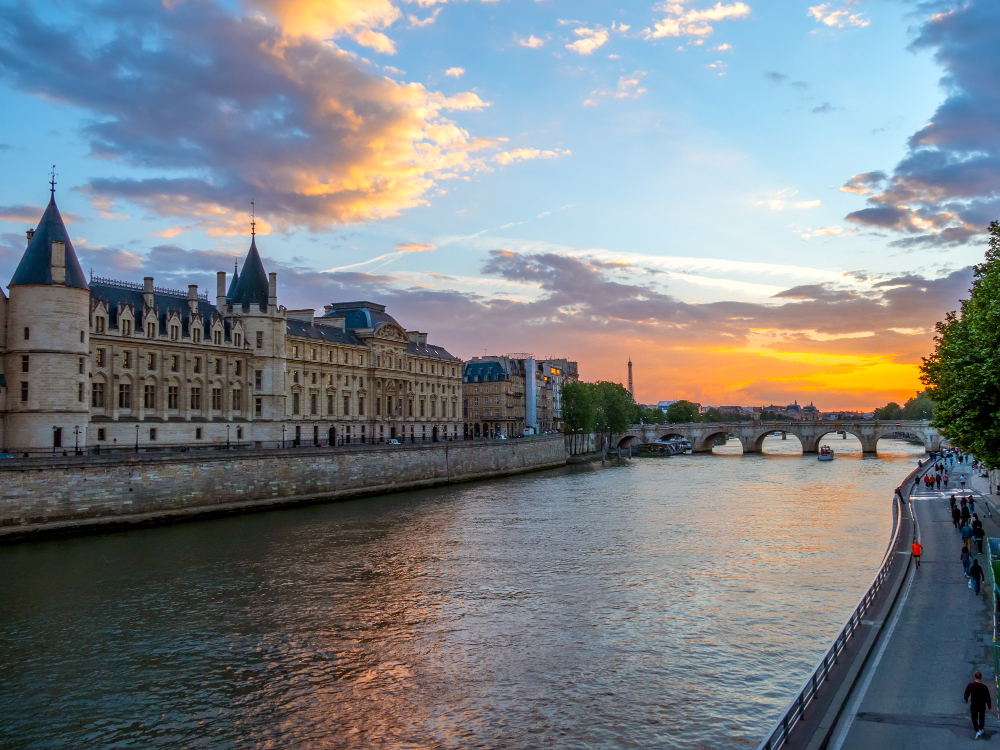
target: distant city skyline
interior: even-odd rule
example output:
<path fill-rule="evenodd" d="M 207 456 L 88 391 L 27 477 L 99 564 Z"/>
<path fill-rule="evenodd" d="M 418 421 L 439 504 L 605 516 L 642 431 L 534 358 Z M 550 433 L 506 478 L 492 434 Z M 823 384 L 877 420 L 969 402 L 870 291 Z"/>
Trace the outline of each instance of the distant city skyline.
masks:
<path fill-rule="evenodd" d="M 256 0 L 81 4 L 0 2 L 0 92 L 9 113 L 0 132 L 0 285 L 8 282 L 48 198 L 48 170 L 56 163 L 57 197 L 85 271 L 132 281 L 150 275 L 163 287 L 198 282 L 203 291 L 247 251 L 254 200 L 258 247 L 290 307 L 317 307 L 347 298 L 377 301 L 465 360 L 487 350 L 554 352 L 580 362 L 581 379 L 626 382 L 632 357 L 637 402 L 654 403 L 666 393 L 710 404 L 822 402 L 825 410 L 870 409 L 921 391 L 916 364 L 931 350 L 934 324 L 966 294 L 988 222 L 1000 215 L 996 169 L 1000 140 L 993 116 L 1000 93 L 995 56 L 1000 5 L 983 0 L 929 5 L 852 0 L 792 5 L 698 0 L 613 7 L 592 1 Z"/>

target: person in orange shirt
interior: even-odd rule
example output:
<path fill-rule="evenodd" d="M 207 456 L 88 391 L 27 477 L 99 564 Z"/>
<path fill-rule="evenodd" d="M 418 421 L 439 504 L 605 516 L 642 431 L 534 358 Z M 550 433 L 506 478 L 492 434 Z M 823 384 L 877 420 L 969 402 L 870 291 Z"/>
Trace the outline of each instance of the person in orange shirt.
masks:
<path fill-rule="evenodd" d="M 920 568 L 920 561 L 922 553 L 922 544 L 918 540 L 914 539 L 912 546 L 912 554 L 914 559 L 916 563 L 916 568 Z"/>

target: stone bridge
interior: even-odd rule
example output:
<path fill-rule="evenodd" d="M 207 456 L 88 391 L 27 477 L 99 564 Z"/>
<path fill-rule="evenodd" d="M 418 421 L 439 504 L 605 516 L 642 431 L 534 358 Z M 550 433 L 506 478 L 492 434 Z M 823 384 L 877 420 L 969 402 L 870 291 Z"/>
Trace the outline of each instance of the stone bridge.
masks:
<path fill-rule="evenodd" d="M 759 421 L 724 423 L 700 423 L 645 425 L 633 425 L 626 433 L 615 437 L 613 444 L 621 448 L 643 444 L 652 444 L 675 437 L 686 438 L 692 445 L 692 453 L 710 452 L 719 439 L 727 437 L 740 439 L 744 453 L 760 453 L 764 439 L 771 434 L 793 435 L 798 438 L 804 454 L 817 453 L 824 437 L 831 433 L 845 432 L 858 438 L 865 454 L 875 454 L 878 441 L 886 437 L 921 440 L 927 452 L 940 450 L 942 437 L 928 421 L 862 421 Z"/>

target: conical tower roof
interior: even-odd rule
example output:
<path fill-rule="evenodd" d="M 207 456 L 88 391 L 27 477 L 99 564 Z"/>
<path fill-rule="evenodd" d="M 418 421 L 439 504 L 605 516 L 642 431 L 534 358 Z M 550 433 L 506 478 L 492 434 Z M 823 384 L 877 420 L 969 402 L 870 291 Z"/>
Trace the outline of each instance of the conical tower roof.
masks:
<path fill-rule="evenodd" d="M 234 305 L 240 305 L 246 308 L 255 304 L 266 308 L 268 302 L 269 288 L 268 279 L 261 260 L 253 237 L 249 251 L 243 264 L 242 270 L 235 288 L 231 290 L 230 302 Z"/>
<path fill-rule="evenodd" d="M 231 302 L 237 287 L 239 278 L 238 269 L 236 263 L 234 263 L 234 270 L 233 277 L 231 282 L 226 296 Z"/>
<path fill-rule="evenodd" d="M 65 243 L 65 286 L 89 290 L 89 286 L 74 250 L 64 223 L 55 201 L 53 192 L 49 202 L 8 286 L 23 285 L 53 285 L 51 270 L 52 259 L 51 254 L 53 241 L 61 241 Z"/>

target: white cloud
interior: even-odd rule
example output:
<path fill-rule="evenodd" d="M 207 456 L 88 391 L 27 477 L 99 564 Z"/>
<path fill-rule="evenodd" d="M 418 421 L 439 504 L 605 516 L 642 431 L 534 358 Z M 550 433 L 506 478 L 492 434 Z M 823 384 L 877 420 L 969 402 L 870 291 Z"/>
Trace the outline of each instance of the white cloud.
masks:
<path fill-rule="evenodd" d="M 461 67 L 456 66 L 448 68 L 445 72 L 445 75 L 450 77 L 459 78 L 465 73 L 465 69 Z"/>
<path fill-rule="evenodd" d="M 621 76 L 614 90 L 604 89 L 595 89 L 583 103 L 586 106 L 597 106 L 600 98 L 609 97 L 619 99 L 634 99 L 639 97 L 649 90 L 641 86 L 642 79 L 647 75 L 645 71 L 636 71 L 631 74 Z"/>
<path fill-rule="evenodd" d="M 722 52 L 724 51 L 728 51 L 732 50 L 732 45 L 728 43 L 723 43 L 713 47 L 714 50 Z"/>
<path fill-rule="evenodd" d="M 571 154 L 571 151 L 562 149 L 542 150 L 535 148 L 518 148 L 498 153 L 493 156 L 493 160 L 505 165 L 509 164 L 515 161 L 520 161 L 534 159 L 552 159 Z"/>
<path fill-rule="evenodd" d="M 814 229 L 810 227 L 803 230 L 799 230 L 798 233 L 805 239 L 823 236 L 837 236 L 843 234 L 845 230 L 843 227 L 834 225 L 834 226 L 821 227 Z"/>
<path fill-rule="evenodd" d="M 565 48 L 582 55 L 589 55 L 605 44 L 609 38 L 609 34 L 608 30 L 600 26 L 594 28 L 582 27 L 574 29 L 574 33 L 581 38 L 576 41 L 566 44 Z"/>
<path fill-rule="evenodd" d="M 435 22 L 442 9 L 439 7 L 434 10 L 431 15 L 423 18 L 420 18 L 412 14 L 407 15 L 407 19 L 411 28 L 419 28 L 431 25 Z"/>
<path fill-rule="evenodd" d="M 657 9 L 665 13 L 664 17 L 651 28 L 643 30 L 643 37 L 652 40 L 677 36 L 703 37 L 711 35 L 714 30 L 712 23 L 729 19 L 744 18 L 752 12 L 750 6 L 741 1 L 725 4 L 721 1 L 707 9 L 686 9 L 681 1 L 669 0 L 658 5 Z"/>
<path fill-rule="evenodd" d="M 849 0 L 842 6 L 836 9 L 833 3 L 825 3 L 808 8 L 808 14 L 818 22 L 830 28 L 843 28 L 847 26 L 862 28 L 867 27 L 871 21 L 862 13 L 852 13 L 850 7 L 854 3 Z"/>
<path fill-rule="evenodd" d="M 811 200 L 794 200 L 798 192 L 795 188 L 787 188 L 777 192 L 773 197 L 754 202 L 756 206 L 765 206 L 774 211 L 780 211 L 792 209 L 802 210 L 817 207 L 821 205 L 821 201 L 817 199 Z"/>
<path fill-rule="evenodd" d="M 544 40 L 533 35 L 530 35 L 526 38 L 522 38 L 515 36 L 515 39 L 520 46 L 535 49 L 542 47 L 545 43 Z"/>

